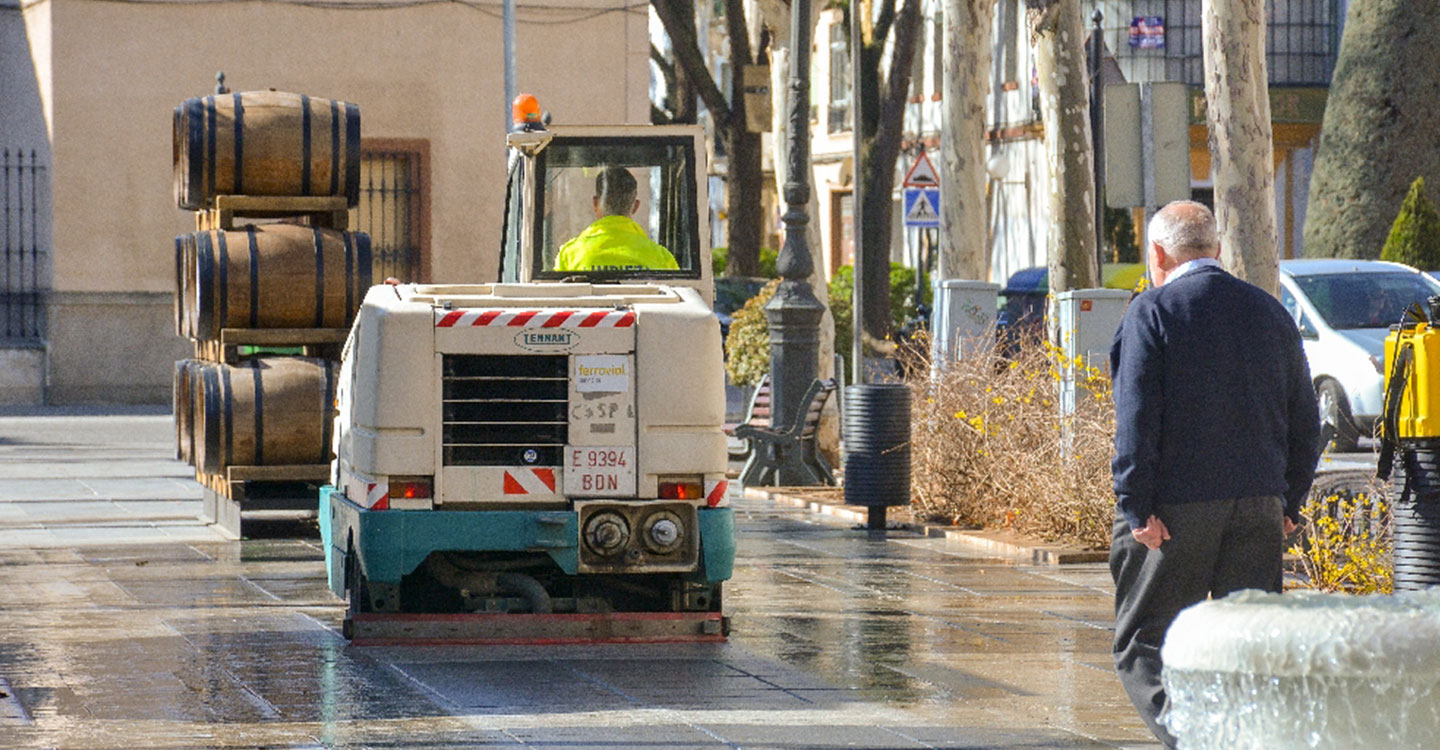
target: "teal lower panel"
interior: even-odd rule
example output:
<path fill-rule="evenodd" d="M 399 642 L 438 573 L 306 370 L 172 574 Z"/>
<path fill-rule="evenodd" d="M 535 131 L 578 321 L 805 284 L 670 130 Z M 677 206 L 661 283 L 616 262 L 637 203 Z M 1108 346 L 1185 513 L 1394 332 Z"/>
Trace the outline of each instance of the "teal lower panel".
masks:
<path fill-rule="evenodd" d="M 573 511 L 449 511 L 437 510 L 409 511 L 399 510 L 369 511 L 351 502 L 336 491 L 331 498 L 330 519 L 335 549 L 353 537 L 365 578 L 378 583 L 399 583 L 402 576 L 413 571 L 434 551 L 524 551 L 548 553 L 565 573 L 574 575 L 578 567 L 578 516 Z"/>
<path fill-rule="evenodd" d="M 343 574 L 343 557 L 345 550 L 336 548 L 333 542 L 334 536 L 334 520 L 335 516 L 332 512 L 332 495 L 339 495 L 332 485 L 325 485 L 319 491 L 319 503 L 317 517 L 324 551 L 327 574 L 327 584 L 332 593 L 340 597 L 345 596 Z"/>
<path fill-rule="evenodd" d="M 727 580 L 732 576 L 736 552 L 735 535 L 734 512 L 732 508 L 701 508 L 698 512 L 698 519 L 705 578 L 708 582 L 715 583 Z"/>
<path fill-rule="evenodd" d="M 325 551 L 330 589 L 338 596 L 344 596 L 343 565 L 350 543 L 359 555 L 362 572 L 372 582 L 398 584 L 403 576 L 415 570 L 433 551 L 523 551 L 548 553 L 564 573 L 575 576 L 578 570 L 578 515 L 572 511 L 410 511 L 396 510 L 372 511 L 362 508 L 329 486 L 320 492 L 320 528 Z M 735 554 L 734 512 L 729 508 L 702 508 L 697 512 L 705 581 L 717 583 L 732 577 Z"/>

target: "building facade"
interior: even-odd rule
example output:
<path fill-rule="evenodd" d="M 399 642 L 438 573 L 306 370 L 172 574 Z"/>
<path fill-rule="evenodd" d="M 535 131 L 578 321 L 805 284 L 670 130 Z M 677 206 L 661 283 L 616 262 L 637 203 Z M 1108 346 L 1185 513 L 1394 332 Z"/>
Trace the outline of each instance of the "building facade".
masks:
<path fill-rule="evenodd" d="M 1049 170 L 1045 161 L 1037 81 L 1024 1 L 997 0 L 992 31 L 991 91 L 987 101 L 988 211 L 991 281 L 1002 283 L 1018 270 L 1047 264 Z M 1276 163 L 1276 198 L 1281 257 L 1302 256 L 1301 238 L 1311 167 L 1348 3 L 1344 0 L 1269 0 L 1267 54 Z M 1205 203 L 1213 201 L 1205 110 L 1200 16 L 1201 4 L 1192 0 L 1103 0 L 1082 3 L 1085 18 L 1100 10 L 1106 82 L 1180 81 L 1190 86 L 1190 156 L 1192 197 Z M 850 101 L 846 30 L 838 12 L 826 11 L 815 34 L 812 102 L 816 180 L 829 270 L 850 262 Z M 915 266 L 927 262 L 938 239 L 935 231 L 902 228 L 900 179 L 924 148 L 939 166 L 943 64 L 942 1 L 924 0 L 922 44 L 915 57 L 903 155 L 897 167 L 892 259 Z M 1130 218 L 1138 232 L 1143 226 L 1143 214 L 1137 209 Z"/>
<path fill-rule="evenodd" d="M 420 3 L 387 0 L 252 2 L 241 1 L 113 3 L 78 0 L 7 0 L 0 10 L 0 199 L 4 201 L 4 286 L 0 297 L 0 403 L 169 403 L 173 362 L 191 354 L 188 343 L 174 334 L 173 315 L 175 277 L 173 237 L 195 229 L 193 216 L 176 208 L 171 187 L 171 111 L 186 98 L 211 93 L 219 70 L 232 91 L 274 88 L 357 103 L 362 111 L 362 204 L 351 212 L 351 228 L 371 232 L 380 255 L 379 274 L 405 268 L 414 280 L 488 281 L 496 274 L 505 171 L 504 133 L 510 116 L 504 97 L 501 4 L 476 1 Z M 619 0 L 517 0 L 517 72 L 519 90 L 534 93 L 558 123 L 648 123 L 648 6 Z"/>

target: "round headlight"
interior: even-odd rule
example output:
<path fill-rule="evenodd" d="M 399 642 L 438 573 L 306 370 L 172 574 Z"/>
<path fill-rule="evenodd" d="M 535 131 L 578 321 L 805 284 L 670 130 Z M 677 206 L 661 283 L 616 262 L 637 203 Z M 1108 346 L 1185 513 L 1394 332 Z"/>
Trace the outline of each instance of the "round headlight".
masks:
<path fill-rule="evenodd" d="M 608 557 L 620 553 L 627 545 L 630 538 L 630 528 L 625 518 L 619 514 L 607 511 L 595 514 L 586 523 L 584 537 L 587 546 L 599 556 Z"/>
<path fill-rule="evenodd" d="M 674 512 L 662 510 L 648 516 L 643 523 L 642 539 L 646 547 L 652 552 L 658 554 L 669 554 L 679 549 L 685 539 L 683 521 Z"/>

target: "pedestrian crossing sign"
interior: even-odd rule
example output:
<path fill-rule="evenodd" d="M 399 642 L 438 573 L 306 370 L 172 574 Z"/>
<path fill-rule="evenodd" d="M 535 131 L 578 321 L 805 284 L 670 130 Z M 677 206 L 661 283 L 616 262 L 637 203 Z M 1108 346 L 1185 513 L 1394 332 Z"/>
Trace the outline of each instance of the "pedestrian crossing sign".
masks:
<path fill-rule="evenodd" d="M 921 228 L 934 228 L 939 226 L 939 208 L 940 190 L 936 188 L 905 188 L 903 197 L 904 213 L 903 224 L 908 227 Z"/>

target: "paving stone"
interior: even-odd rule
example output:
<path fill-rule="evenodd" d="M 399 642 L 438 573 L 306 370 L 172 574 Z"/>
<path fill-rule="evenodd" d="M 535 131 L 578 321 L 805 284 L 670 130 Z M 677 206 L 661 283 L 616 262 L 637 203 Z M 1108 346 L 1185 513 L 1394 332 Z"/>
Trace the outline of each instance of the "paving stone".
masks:
<path fill-rule="evenodd" d="M 902 531 L 871 538 L 844 523 L 760 501 L 736 500 L 740 557 L 724 598 L 734 631 L 725 644 L 356 648 L 337 633 L 345 605 L 327 590 L 321 545 L 314 537 L 226 541 L 185 513 L 198 506 L 186 467 L 169 459 L 172 425 L 162 416 L 0 418 L 0 589 L 0 677 L 15 700 L 0 707 L 0 746 L 76 748 L 465 748 L 473 747 L 610 748 L 1032 748 L 1153 747 L 1108 666 L 1112 597 L 1104 564 L 1055 567 L 1017 564 Z"/>

